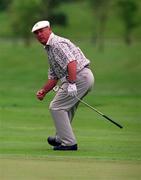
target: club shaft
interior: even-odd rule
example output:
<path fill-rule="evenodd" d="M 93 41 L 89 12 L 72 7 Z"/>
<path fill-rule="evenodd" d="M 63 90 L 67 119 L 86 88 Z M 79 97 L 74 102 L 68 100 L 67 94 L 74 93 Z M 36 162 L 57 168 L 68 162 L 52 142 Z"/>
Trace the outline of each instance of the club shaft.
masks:
<path fill-rule="evenodd" d="M 121 125 L 114 121 L 112 119 L 105 115 L 101 112 L 95 108 L 88 104 L 84 101 L 76 96 L 77 99 L 88 107 L 95 111 L 96 112 L 101 115 L 112 123 L 119 127 L 119 128 L 123 128 Z"/>

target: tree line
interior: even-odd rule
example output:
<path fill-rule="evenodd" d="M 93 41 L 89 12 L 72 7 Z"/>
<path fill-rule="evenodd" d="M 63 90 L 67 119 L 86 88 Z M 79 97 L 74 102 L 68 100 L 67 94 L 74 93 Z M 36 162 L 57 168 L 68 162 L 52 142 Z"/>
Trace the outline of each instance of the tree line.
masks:
<path fill-rule="evenodd" d="M 58 24 L 62 26 L 67 26 L 68 24 L 68 19 L 65 13 L 63 12 L 58 12 L 57 9 L 62 3 L 69 3 L 73 2 L 74 3 L 80 1 L 87 1 L 89 4 L 90 8 L 93 12 L 94 17 L 98 21 L 96 30 L 93 34 L 93 39 L 94 39 L 96 43 L 97 41 L 102 49 L 104 38 L 104 34 L 109 15 L 110 10 L 111 8 L 115 8 L 115 12 L 119 14 L 118 15 L 119 19 L 123 22 L 124 31 L 123 32 L 123 38 L 126 44 L 130 45 L 132 42 L 133 30 L 139 26 L 140 26 L 141 21 L 140 23 L 138 15 L 139 10 L 138 1 L 136 0 L 80 0 L 26 0 L 22 1 L 16 0 L 0 0 L 0 11 L 8 11 L 10 15 L 11 14 L 10 18 L 13 34 L 15 37 L 19 37 L 23 39 L 24 40 L 26 44 L 30 44 L 31 36 L 31 24 L 33 24 L 39 20 L 43 19 L 47 19 L 53 23 L 51 24 Z"/>

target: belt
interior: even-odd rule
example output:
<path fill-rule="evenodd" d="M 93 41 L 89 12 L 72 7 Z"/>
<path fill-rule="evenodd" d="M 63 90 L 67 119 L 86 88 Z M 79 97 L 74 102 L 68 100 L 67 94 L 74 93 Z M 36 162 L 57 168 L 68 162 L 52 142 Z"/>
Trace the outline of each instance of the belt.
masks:
<path fill-rule="evenodd" d="M 83 67 L 85 68 L 90 68 L 89 64 L 88 64 Z"/>

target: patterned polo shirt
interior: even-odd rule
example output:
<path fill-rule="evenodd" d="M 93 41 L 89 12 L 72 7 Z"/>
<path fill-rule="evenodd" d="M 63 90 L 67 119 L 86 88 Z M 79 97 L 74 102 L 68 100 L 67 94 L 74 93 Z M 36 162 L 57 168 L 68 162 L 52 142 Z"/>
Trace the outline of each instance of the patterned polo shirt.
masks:
<path fill-rule="evenodd" d="M 53 33 L 52 33 L 49 38 L 47 43 L 45 47 L 46 51 L 47 51 L 49 64 L 48 77 L 50 79 L 60 79 L 67 76 L 68 75 L 67 68 L 68 63 L 74 60 L 78 61 L 77 62 L 77 72 L 78 72 L 84 68 L 84 67 L 90 63 L 90 61 L 85 57 L 83 53 L 80 49 L 81 48 L 77 47 L 68 39 L 61 37 L 58 36 Z"/>

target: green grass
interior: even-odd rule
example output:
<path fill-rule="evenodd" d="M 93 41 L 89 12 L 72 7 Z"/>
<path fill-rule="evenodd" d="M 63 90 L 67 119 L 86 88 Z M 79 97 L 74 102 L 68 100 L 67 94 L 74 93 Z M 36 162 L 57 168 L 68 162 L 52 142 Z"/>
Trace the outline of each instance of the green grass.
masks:
<path fill-rule="evenodd" d="M 36 101 L 35 93 L 43 84 L 46 80 L 47 76 L 47 65 L 46 54 L 40 45 L 34 42 L 31 47 L 26 47 L 20 42 L 15 43 L 10 41 L 3 41 L 0 45 L 1 52 L 0 57 L 0 83 L 1 81 L 0 90 L 0 167 L 2 171 L 0 179 L 67 179 L 112 179 L 116 180 L 135 179 L 140 179 L 141 157 L 141 123 L 140 119 L 141 115 L 141 95 L 140 90 L 141 86 L 140 82 L 141 78 L 140 74 L 141 64 L 140 60 L 141 54 L 140 47 L 140 43 L 134 43 L 131 47 L 127 47 L 120 42 L 116 43 L 110 42 L 106 42 L 105 50 L 103 53 L 98 51 L 90 42 L 75 42 L 82 48 L 85 53 L 91 60 L 91 67 L 95 75 L 96 80 L 94 89 L 84 100 L 124 126 L 121 130 L 88 108 L 81 104 L 77 112 L 73 122 L 73 126 L 79 145 L 79 150 L 76 152 L 54 152 L 46 142 L 46 138 L 50 135 L 53 135 L 55 131 L 51 117 L 48 111 L 48 106 L 54 95 L 53 92 L 47 95 L 46 100 L 42 102 Z"/>

